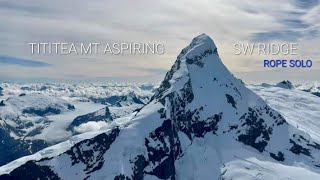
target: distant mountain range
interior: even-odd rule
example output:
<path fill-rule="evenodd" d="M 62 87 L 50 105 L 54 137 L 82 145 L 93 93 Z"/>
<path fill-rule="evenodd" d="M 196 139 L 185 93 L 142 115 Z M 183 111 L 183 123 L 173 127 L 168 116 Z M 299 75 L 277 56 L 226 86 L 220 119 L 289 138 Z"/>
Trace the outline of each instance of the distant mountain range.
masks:
<path fill-rule="evenodd" d="M 6 154 L 6 156 L 0 156 L 0 165 L 3 165 L 9 162 L 24 156 L 32 154 L 45 148 L 61 141 L 49 142 L 45 139 L 41 137 L 45 134 L 47 129 L 51 128 L 52 121 L 47 117 L 50 116 L 64 114 L 75 110 L 75 106 L 67 101 L 57 97 L 49 96 L 39 93 L 29 93 L 31 94 L 22 93 L 18 95 L 11 96 L 6 99 L 0 101 L 0 145 L 1 143 L 0 154 Z M 119 96 L 113 96 L 111 97 L 118 100 L 113 104 L 108 104 L 108 106 L 96 112 L 91 112 L 85 115 L 81 114 L 72 121 L 71 124 L 66 127 L 66 131 L 71 131 L 72 134 L 79 134 L 72 128 L 79 126 L 91 121 L 111 121 L 114 119 L 128 115 L 137 109 L 142 107 L 144 105 L 134 93 L 130 93 L 126 96 L 123 95 Z M 106 111 L 102 115 L 101 111 Z"/>
<path fill-rule="evenodd" d="M 68 111 L 74 110 L 74 106 L 66 101 L 56 98 L 49 97 L 42 94 L 21 94 L 18 96 L 14 96 L 2 101 L 1 100 L 0 113 L 0 140 L 1 144 L 0 153 L 6 155 L 0 157 L 0 165 L 3 165 L 11 161 L 23 156 L 27 155 L 32 154 L 48 146 L 47 142 L 43 140 L 33 140 L 27 139 L 40 133 L 50 122 L 45 117 L 45 115 L 52 114 L 59 114 Z M 38 116 L 37 120 L 31 120 L 28 118 L 34 116 Z"/>

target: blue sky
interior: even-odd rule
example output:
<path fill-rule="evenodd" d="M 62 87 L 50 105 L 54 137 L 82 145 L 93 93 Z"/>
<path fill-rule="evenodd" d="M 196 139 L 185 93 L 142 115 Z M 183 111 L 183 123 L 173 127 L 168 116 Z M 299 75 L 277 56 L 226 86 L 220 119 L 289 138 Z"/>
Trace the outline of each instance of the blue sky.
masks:
<path fill-rule="evenodd" d="M 13 65 L 27 67 L 32 67 L 36 68 L 41 67 L 46 67 L 51 65 L 49 63 L 33 60 L 23 59 L 14 57 L 6 56 L 1 56 L 0 54 L 0 64 L 7 65 Z"/>
<path fill-rule="evenodd" d="M 5 0 L 0 2 L 0 80 L 26 80 L 43 79 L 80 81 L 84 79 L 91 80 L 99 80 L 160 81 L 170 68 L 179 52 L 198 34 L 205 33 L 211 36 L 217 44 L 219 53 L 224 63 L 232 72 L 248 81 L 252 80 L 257 81 L 272 80 L 276 81 L 286 78 L 317 80 L 315 74 L 320 76 L 320 53 L 318 49 L 320 40 L 320 2 L 316 0 L 292 0 L 274 1 L 264 0 L 258 1 L 218 0 L 202 0 L 196 1 L 186 0 L 168 1 L 153 1 L 141 0 L 137 1 L 123 0 L 94 0 L 90 1 L 78 0 L 65 1 L 61 0 L 51 1 L 33 0 L 27 1 Z M 99 55 L 93 56 L 31 55 L 28 42 L 109 42 L 145 42 L 149 43 L 160 42 L 165 44 L 166 53 L 162 55 L 129 55 L 113 56 Z M 233 55 L 233 43 L 252 43 L 254 42 L 264 42 L 273 43 L 294 42 L 299 44 L 299 56 L 293 57 L 239 56 Z M 310 73 L 301 72 L 301 76 L 296 76 L 299 70 L 287 70 L 275 73 L 265 69 L 261 65 L 261 60 L 266 58 L 306 58 L 313 59 L 314 65 Z M 249 78 L 253 76 L 260 74 L 261 79 Z"/>

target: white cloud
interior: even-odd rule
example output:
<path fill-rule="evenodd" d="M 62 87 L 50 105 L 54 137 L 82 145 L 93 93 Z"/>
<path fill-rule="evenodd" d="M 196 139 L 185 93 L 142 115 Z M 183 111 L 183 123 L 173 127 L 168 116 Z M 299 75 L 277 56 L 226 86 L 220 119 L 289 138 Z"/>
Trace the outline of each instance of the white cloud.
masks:
<path fill-rule="evenodd" d="M 100 121 L 96 122 L 91 121 L 93 122 L 88 122 L 80 125 L 74 128 L 74 131 L 78 133 L 82 133 L 89 132 L 98 131 L 102 128 L 107 126 L 109 124 L 104 121 Z"/>

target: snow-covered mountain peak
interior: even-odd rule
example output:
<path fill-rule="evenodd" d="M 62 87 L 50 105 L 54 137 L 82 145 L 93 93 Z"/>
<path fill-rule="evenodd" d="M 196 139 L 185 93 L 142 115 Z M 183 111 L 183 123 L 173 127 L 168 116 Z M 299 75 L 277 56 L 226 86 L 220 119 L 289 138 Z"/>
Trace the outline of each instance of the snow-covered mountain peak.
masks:
<path fill-rule="evenodd" d="M 286 89 L 294 89 L 294 87 L 290 81 L 286 80 L 282 81 L 276 84 L 275 86 L 278 87 Z"/>
<path fill-rule="evenodd" d="M 174 95 L 178 97 L 187 104 L 186 108 L 191 111 L 199 110 L 200 107 L 202 111 L 197 113 L 203 118 L 209 118 L 212 114 L 214 112 L 218 114 L 228 109 L 234 113 L 227 113 L 228 115 L 237 113 L 237 108 L 243 108 L 247 110 L 248 106 L 258 104 L 262 99 L 249 91 L 239 79 L 235 78 L 222 62 L 218 54 L 216 46 L 211 38 L 205 34 L 201 34 L 193 39 L 191 43 L 185 48 L 181 52 L 171 69 L 167 74 L 160 86 L 153 97 L 163 102 L 166 97 Z"/>
<path fill-rule="evenodd" d="M 166 75 L 157 92 L 156 91 L 156 96 L 158 96 L 165 92 L 170 92 L 177 91 L 184 88 L 183 86 L 189 81 L 189 84 L 198 83 L 202 84 L 206 84 L 206 81 L 223 83 L 232 82 L 232 83 L 238 81 L 228 70 L 221 61 L 221 60 L 218 54 L 217 47 L 214 42 L 210 37 L 205 34 L 201 34 L 193 39 L 191 43 L 181 51 L 176 60 L 170 71 Z M 201 89 L 204 87 L 200 85 Z"/>
<path fill-rule="evenodd" d="M 215 50 L 217 48 L 213 40 L 207 35 L 203 33 L 204 34 L 201 34 L 194 38 L 193 39 L 188 47 L 192 48 L 197 47 L 199 49 L 201 48 L 205 50 L 210 49 Z"/>
<path fill-rule="evenodd" d="M 260 160 L 290 166 L 301 164 L 318 172 L 320 161 L 320 144 L 316 142 L 305 133 L 290 124 L 276 111 L 271 108 L 257 95 L 245 87 L 243 83 L 232 75 L 221 61 L 214 43 L 207 35 L 203 34 L 192 40 L 191 44 L 182 50 L 180 54 L 153 97 L 147 104 L 133 114 L 132 119 L 122 120 L 114 119 L 105 132 L 93 138 L 76 143 L 67 151 L 55 157 L 32 160 L 18 167 L 15 162 L 5 167 L 0 168 L 0 174 L 4 169 L 6 174 L 0 177 L 12 177 L 23 178 L 29 169 L 36 170 L 27 177 L 31 179 L 43 179 L 47 178 L 58 179 L 194 179 L 235 179 L 242 176 L 234 175 L 238 162 L 249 163 L 255 166 L 260 163 L 252 163 L 252 156 Z M 259 166 L 259 173 L 267 175 L 270 171 Z"/>

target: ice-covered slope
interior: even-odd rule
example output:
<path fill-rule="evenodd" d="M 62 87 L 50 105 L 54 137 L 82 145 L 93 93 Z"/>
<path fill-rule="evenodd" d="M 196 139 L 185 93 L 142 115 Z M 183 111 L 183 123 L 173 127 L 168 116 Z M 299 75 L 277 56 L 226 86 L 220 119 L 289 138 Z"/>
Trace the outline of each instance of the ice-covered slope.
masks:
<path fill-rule="evenodd" d="M 260 173 L 262 177 L 268 177 L 269 169 L 258 168 L 264 164 L 269 166 L 277 165 L 283 169 L 282 178 L 293 178 L 291 171 L 297 170 L 305 172 L 313 178 L 320 177 L 314 172 L 318 172 L 320 145 L 304 132 L 291 125 L 277 112 L 271 108 L 258 96 L 246 87 L 228 71 L 219 58 L 217 48 L 211 38 L 203 34 L 192 40 L 191 44 L 182 50 L 174 64 L 150 102 L 139 111 L 131 120 L 120 126 L 116 127 L 90 139 L 79 142 L 65 152 L 58 156 L 28 162 L 12 170 L 5 167 L 0 168 L 7 170 L 2 177 L 22 179 L 26 176 L 30 179 L 44 178 L 59 179 L 224 179 L 236 179 L 247 177 L 254 179 L 258 178 L 256 173 Z M 273 174 L 274 178 L 279 172 Z M 257 161 L 251 159 L 256 157 Z"/>

